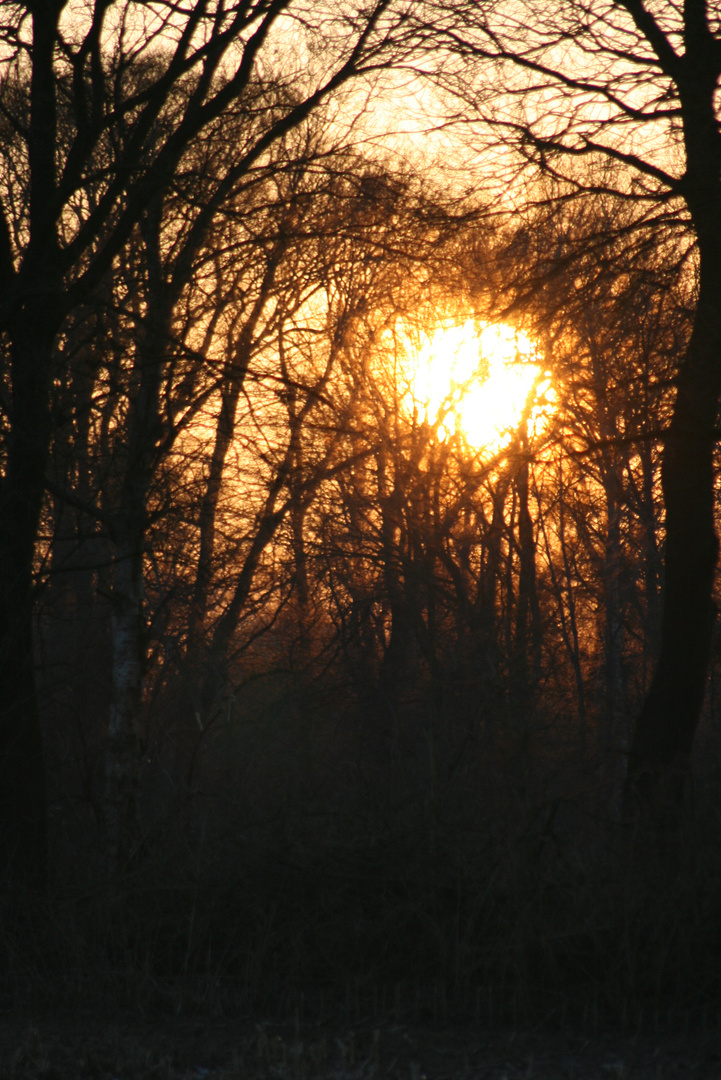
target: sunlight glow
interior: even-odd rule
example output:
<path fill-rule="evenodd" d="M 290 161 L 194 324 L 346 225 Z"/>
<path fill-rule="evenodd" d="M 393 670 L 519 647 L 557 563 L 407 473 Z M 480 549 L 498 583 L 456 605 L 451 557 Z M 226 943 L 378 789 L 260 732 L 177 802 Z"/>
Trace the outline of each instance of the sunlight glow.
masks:
<path fill-rule="evenodd" d="M 479 329 L 472 319 L 462 324 L 440 325 L 430 336 L 424 335 L 415 348 L 407 346 L 409 361 L 406 370 L 407 390 L 403 398 L 405 410 L 422 422 L 435 426 L 439 442 L 454 436 L 462 437 L 472 449 L 497 452 L 507 444 L 528 410 L 529 433 L 536 432 L 551 410 L 555 397 L 550 377 L 537 362 L 539 350 L 526 335 L 505 324 L 486 324 Z"/>

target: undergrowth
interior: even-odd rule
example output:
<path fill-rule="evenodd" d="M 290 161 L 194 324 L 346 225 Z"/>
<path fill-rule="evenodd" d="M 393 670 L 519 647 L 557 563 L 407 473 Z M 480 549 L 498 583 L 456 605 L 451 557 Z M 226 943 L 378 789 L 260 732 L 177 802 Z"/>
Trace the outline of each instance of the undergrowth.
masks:
<path fill-rule="evenodd" d="M 613 1026 L 628 1031 L 718 1027 L 721 1020 L 721 857 L 718 809 L 697 810 L 693 822 L 672 835 L 636 836 L 593 810 L 593 800 L 579 798 L 504 806 L 493 816 L 451 821 L 400 812 L 382 822 L 365 815 L 297 817 L 261 829 L 196 799 L 121 873 L 107 876 L 100 856 L 59 863 L 46 894 L 32 905 L 4 905 L 1 941 L 3 1004 L 97 1006 L 183 1014 L 299 1017 L 299 1022 L 386 1017 L 416 1024 L 470 1021 L 480 1025 L 535 1024 L 593 1032 Z"/>

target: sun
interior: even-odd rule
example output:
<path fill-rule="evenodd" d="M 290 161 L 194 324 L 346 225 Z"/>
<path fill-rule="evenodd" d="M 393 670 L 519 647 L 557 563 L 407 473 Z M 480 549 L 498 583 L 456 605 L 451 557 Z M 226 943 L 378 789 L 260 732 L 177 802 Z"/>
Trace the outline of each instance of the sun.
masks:
<path fill-rule="evenodd" d="M 486 324 L 479 327 L 472 319 L 461 324 L 443 323 L 408 351 L 407 389 L 404 399 L 405 409 L 435 427 L 439 442 L 458 435 L 472 448 L 479 451 L 498 452 L 509 442 L 525 415 L 534 429 L 548 416 L 555 397 L 550 377 L 539 362 L 538 348 L 525 334 L 506 324 Z"/>

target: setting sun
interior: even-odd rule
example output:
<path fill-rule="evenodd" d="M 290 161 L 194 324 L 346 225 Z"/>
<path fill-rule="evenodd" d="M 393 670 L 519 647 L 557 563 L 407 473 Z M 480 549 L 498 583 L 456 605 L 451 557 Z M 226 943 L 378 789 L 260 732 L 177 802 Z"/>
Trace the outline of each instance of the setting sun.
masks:
<path fill-rule="evenodd" d="M 404 399 L 406 406 L 422 419 L 437 426 L 438 438 L 442 441 L 453 435 L 460 435 L 472 448 L 497 450 L 504 446 L 521 421 L 525 409 L 531 405 L 530 418 L 534 423 L 546 414 L 555 397 L 548 374 L 536 363 L 537 349 L 526 335 L 505 324 L 488 324 L 480 330 L 471 319 L 462 324 L 440 325 L 431 336 L 424 336 L 419 347 L 411 350 L 408 376 L 409 388 Z"/>

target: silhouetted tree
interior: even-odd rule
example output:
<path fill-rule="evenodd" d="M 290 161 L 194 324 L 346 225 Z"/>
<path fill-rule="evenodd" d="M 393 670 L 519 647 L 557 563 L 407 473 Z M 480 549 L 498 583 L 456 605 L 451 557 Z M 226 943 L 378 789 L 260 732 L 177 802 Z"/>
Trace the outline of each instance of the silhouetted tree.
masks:
<path fill-rule="evenodd" d="M 473 121 L 488 137 L 489 150 L 503 162 L 503 147 L 516 149 L 515 167 L 564 179 L 563 192 L 596 199 L 612 192 L 630 208 L 639 236 L 654 228 L 664 238 L 658 252 L 688 252 L 687 272 L 696 278 L 694 327 L 676 367 L 673 413 L 664 435 L 662 482 L 665 507 L 664 594 L 659 658 L 631 743 L 626 791 L 628 811 L 661 822 L 676 818 L 704 694 L 714 620 L 711 595 L 718 548 L 714 524 L 713 459 L 721 377 L 721 328 L 717 299 L 721 282 L 721 143 L 717 89 L 721 63 L 716 17 L 702 1 L 653 9 L 641 0 L 543 5 L 510 2 L 488 6 L 449 1 L 432 4 L 433 19 L 446 60 L 441 77 L 445 86 L 465 101 L 465 122 Z M 488 94 L 491 76 L 500 93 Z"/>
<path fill-rule="evenodd" d="M 33 564 L 54 420 L 53 408 L 58 338 L 66 318 L 98 288 L 143 220 L 152 229 L 152 215 L 162 213 L 164 197 L 181 180 L 189 147 L 219 127 L 228 111 L 246 112 L 245 136 L 191 213 L 190 231 L 203 232 L 224 200 L 278 140 L 344 84 L 391 63 L 392 44 L 407 40 L 402 11 L 383 0 L 368 7 L 316 8 L 309 22 L 306 7 L 289 0 L 240 0 L 232 4 L 197 4 L 182 13 L 174 6 L 152 10 L 130 1 L 112 7 L 101 0 L 82 10 L 62 0 L 6 6 L 2 17 L 3 61 L 2 115 L 5 130 L 0 241 L 1 331 L 5 362 L 3 469 L 0 498 L 0 814 L 4 868 L 15 878 L 42 873 L 45 845 L 44 769 L 35 688 L 33 633 Z M 308 42 L 306 68 L 295 65 L 297 36 Z M 285 87 L 270 103 L 259 94 L 268 80 Z M 293 47 L 294 63 L 284 69 L 282 57 Z"/>

